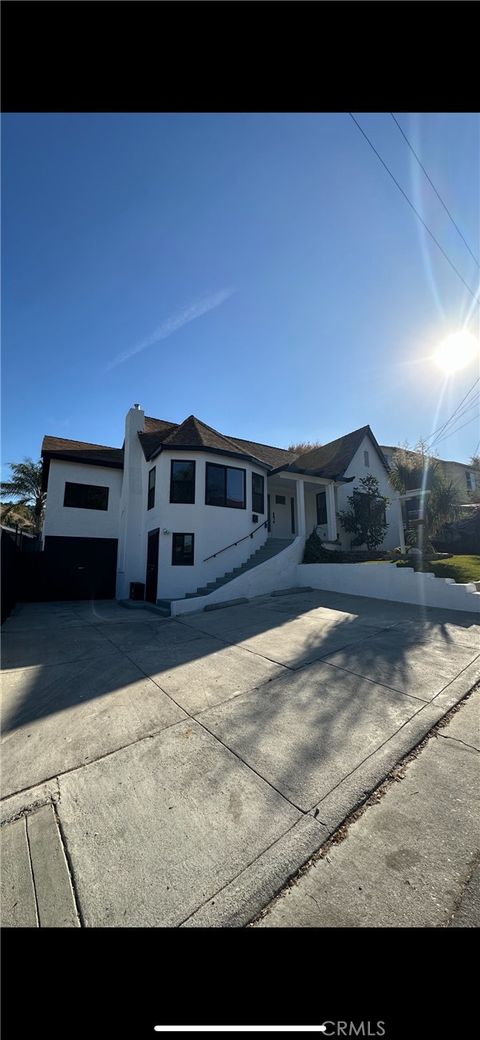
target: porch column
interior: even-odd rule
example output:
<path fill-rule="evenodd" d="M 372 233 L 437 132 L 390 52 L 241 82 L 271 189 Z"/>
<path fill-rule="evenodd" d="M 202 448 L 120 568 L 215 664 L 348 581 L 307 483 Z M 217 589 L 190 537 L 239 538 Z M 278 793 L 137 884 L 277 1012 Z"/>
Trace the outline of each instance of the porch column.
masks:
<path fill-rule="evenodd" d="M 328 541 L 336 541 L 337 537 L 337 524 L 335 502 L 334 483 L 329 483 L 326 487 L 327 524 Z"/>
<path fill-rule="evenodd" d="M 399 535 L 399 544 L 401 551 L 402 555 L 405 555 L 405 541 L 404 534 L 403 515 L 402 502 L 399 496 L 398 500 L 398 513 Z"/>
<path fill-rule="evenodd" d="M 303 478 L 296 481 L 296 501 L 297 523 L 297 534 L 302 537 L 306 537 L 305 497 L 304 482 Z"/>

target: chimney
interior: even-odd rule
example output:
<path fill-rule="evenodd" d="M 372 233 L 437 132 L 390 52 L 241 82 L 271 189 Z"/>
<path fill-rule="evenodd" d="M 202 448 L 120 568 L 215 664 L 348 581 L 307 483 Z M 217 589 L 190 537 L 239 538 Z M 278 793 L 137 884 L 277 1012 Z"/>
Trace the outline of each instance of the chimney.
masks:
<path fill-rule="evenodd" d="M 144 412 L 136 402 L 127 412 L 125 423 L 124 463 L 120 507 L 120 515 L 118 547 L 117 598 L 128 599 L 130 581 L 144 581 L 145 562 L 144 564 L 143 522 L 146 490 L 143 485 L 145 477 L 144 457 L 138 433 L 144 431 Z"/>
<path fill-rule="evenodd" d="M 126 417 L 125 428 L 125 442 L 133 435 L 144 430 L 144 411 L 140 407 L 139 403 L 135 403 L 129 410 Z"/>

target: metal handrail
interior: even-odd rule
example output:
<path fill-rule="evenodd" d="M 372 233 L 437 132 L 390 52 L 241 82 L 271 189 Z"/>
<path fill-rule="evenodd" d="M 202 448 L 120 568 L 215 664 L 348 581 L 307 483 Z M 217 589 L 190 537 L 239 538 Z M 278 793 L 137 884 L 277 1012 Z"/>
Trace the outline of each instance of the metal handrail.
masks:
<path fill-rule="evenodd" d="M 268 520 L 267 520 L 256 527 L 253 531 L 234 542 L 219 550 L 216 553 L 212 554 L 203 560 L 203 562 L 207 562 L 209 559 L 214 558 L 230 548 L 236 546 L 248 538 L 253 539 L 254 535 L 264 528 L 268 528 Z"/>

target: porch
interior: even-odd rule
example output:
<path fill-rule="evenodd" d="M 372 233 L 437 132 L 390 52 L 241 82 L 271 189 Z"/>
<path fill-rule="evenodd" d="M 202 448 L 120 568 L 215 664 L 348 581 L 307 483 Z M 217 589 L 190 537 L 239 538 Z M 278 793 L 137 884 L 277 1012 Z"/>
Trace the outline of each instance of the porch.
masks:
<path fill-rule="evenodd" d="M 268 538 L 290 538 L 294 536 L 307 537 L 316 527 L 323 542 L 337 542 L 337 506 L 336 483 L 323 478 L 311 476 L 307 479 L 295 473 L 275 474 L 267 480 L 267 502 Z"/>

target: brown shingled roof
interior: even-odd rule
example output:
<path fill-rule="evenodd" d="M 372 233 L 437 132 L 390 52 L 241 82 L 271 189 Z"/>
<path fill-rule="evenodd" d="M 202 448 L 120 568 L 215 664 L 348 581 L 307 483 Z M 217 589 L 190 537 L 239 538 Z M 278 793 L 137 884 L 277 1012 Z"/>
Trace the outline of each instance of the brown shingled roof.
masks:
<path fill-rule="evenodd" d="M 171 432 L 178 428 L 178 424 L 167 421 L 145 416 L 144 425 L 144 432 L 138 433 L 141 443 L 145 458 L 148 460 Z"/>
<path fill-rule="evenodd" d="M 123 449 L 69 439 L 50 436 L 44 436 L 42 444 L 41 455 L 50 458 L 66 458 L 81 462 L 90 462 L 94 464 L 110 465 L 116 468 L 123 467 Z"/>
<path fill-rule="evenodd" d="M 146 416 L 144 432 L 139 432 L 139 437 L 146 460 L 152 458 L 162 447 L 169 448 L 215 451 L 223 454 L 245 458 L 261 463 L 276 472 L 287 469 L 293 472 L 306 473 L 331 478 L 342 476 L 365 435 L 369 436 L 387 470 L 388 466 L 381 450 L 369 426 L 365 426 L 318 448 L 300 455 L 286 449 L 245 439 L 224 435 L 192 415 L 179 424 Z M 59 458 L 119 468 L 123 467 L 123 449 L 54 437 L 45 436 L 42 445 L 42 453 L 47 463 L 50 458 Z"/>
<path fill-rule="evenodd" d="M 296 453 L 289 450 L 236 437 L 229 438 L 242 449 L 254 455 L 261 461 L 272 467 L 276 468 L 283 464 L 289 464 L 297 457 Z"/>
<path fill-rule="evenodd" d="M 276 467 L 296 472 L 302 472 L 327 478 L 339 477 L 343 475 L 366 434 L 377 449 L 380 459 L 387 470 L 388 468 L 381 450 L 369 426 L 369 424 L 361 428 L 320 447 L 304 453 L 299 456 L 288 466 Z"/>
<path fill-rule="evenodd" d="M 212 428 L 196 417 L 192 415 L 179 425 L 173 424 L 169 432 L 159 429 L 158 433 L 139 434 L 147 458 L 151 458 L 160 447 L 171 448 L 181 448 L 214 451 L 235 456 L 251 458 L 267 465 L 271 465 L 255 452 L 252 452 L 252 442 L 246 442 L 242 444 Z"/>

